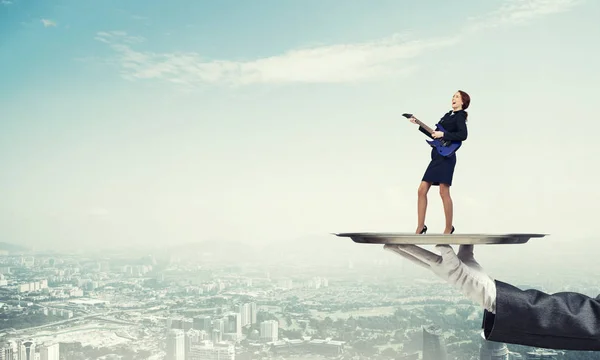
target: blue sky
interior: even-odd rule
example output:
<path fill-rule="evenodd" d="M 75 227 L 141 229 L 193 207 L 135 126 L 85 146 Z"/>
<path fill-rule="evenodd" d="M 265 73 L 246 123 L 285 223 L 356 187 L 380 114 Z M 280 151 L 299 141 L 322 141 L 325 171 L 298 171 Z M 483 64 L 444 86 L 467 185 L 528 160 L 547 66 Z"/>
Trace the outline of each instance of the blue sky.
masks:
<path fill-rule="evenodd" d="M 587 129 L 594 133 L 600 58 L 597 20 L 600 4 L 589 0 L 498 0 L 482 2 L 346 1 L 240 1 L 100 2 L 3 0 L 0 5 L 0 160 L 4 170 L 0 179 L 0 236 L 8 241 L 46 247 L 128 244 L 159 244 L 229 238 L 252 242 L 280 241 L 346 231 L 413 231 L 416 225 L 416 189 L 430 157 L 422 135 L 400 115 L 409 111 L 432 125 L 449 109 L 452 93 L 461 88 L 472 95 L 468 140 L 459 153 L 453 189 L 456 228 L 461 232 L 545 232 L 559 239 L 592 236 L 600 195 L 595 185 L 598 151 L 582 137 Z M 439 195 L 432 189 L 427 223 L 432 232 L 442 232 L 444 222 Z"/>

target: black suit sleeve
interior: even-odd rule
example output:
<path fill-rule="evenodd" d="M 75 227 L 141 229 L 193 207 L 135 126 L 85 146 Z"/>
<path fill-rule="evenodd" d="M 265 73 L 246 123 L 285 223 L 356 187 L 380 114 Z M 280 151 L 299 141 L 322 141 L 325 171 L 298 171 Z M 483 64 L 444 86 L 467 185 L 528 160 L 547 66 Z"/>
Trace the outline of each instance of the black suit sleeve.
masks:
<path fill-rule="evenodd" d="M 552 294 L 548 294 L 532 289 L 523 291 L 514 286 L 500 281 L 496 281 L 497 292 L 496 303 L 496 315 L 485 310 L 482 326 L 486 340 L 552 349 L 575 350 L 600 350 L 600 296 L 595 299 L 575 292 L 563 292 Z"/>
<path fill-rule="evenodd" d="M 459 112 L 454 115 L 456 118 L 457 130 L 453 132 L 445 132 L 443 138 L 443 139 L 451 141 L 465 141 L 468 136 L 468 132 L 466 122 L 466 116 L 463 112 Z"/>

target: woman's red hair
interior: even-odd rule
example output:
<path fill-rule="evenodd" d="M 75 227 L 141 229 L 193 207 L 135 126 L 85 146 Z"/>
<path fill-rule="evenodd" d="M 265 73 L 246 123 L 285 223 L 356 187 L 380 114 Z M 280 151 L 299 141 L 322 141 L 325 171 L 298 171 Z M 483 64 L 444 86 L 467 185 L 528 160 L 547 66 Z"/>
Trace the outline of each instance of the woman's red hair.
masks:
<path fill-rule="evenodd" d="M 462 106 L 462 110 L 465 110 L 469 107 L 471 99 L 469 95 L 465 92 L 461 90 L 458 90 L 459 94 L 460 94 L 463 105 Z M 465 112 L 468 118 L 468 113 L 465 111 Z"/>

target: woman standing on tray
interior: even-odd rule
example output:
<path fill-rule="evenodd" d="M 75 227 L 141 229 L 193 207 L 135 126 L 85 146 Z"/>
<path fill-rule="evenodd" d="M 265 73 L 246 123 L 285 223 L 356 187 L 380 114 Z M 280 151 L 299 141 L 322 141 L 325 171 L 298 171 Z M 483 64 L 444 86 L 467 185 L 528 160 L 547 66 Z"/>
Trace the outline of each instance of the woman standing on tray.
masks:
<path fill-rule="evenodd" d="M 416 231 L 417 234 L 424 234 L 428 231 L 425 224 L 425 220 L 427 205 L 427 195 L 429 190 L 432 185 L 439 186 L 440 194 L 443 204 L 446 223 L 445 226 L 444 234 L 452 234 L 455 230 L 453 224 L 453 203 L 450 193 L 450 188 L 456 163 L 456 153 L 449 156 L 443 156 L 438 153 L 436 149 L 432 147 L 431 154 L 431 160 L 424 174 L 418 190 L 418 225 Z M 440 119 L 439 124 L 445 128 L 446 132 L 436 131 L 430 133 L 420 125 L 418 129 L 432 139 L 440 139 L 452 141 L 463 141 L 467 139 L 468 133 L 466 123 L 468 114 L 465 110 L 469 107 L 470 101 L 470 96 L 462 90 L 458 90 L 454 95 L 452 99 L 452 110 L 447 113 Z M 408 119 L 413 123 L 417 123 L 415 117 Z"/>

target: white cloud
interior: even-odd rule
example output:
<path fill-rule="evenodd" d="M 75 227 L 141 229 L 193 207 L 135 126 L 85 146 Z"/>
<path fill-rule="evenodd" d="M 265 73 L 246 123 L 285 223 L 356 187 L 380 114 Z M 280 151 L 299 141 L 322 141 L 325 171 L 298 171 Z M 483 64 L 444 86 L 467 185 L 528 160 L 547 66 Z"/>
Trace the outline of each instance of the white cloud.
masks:
<path fill-rule="evenodd" d="M 466 30 L 479 30 L 485 28 L 496 27 L 506 25 L 520 24 L 533 19 L 544 16 L 567 11 L 585 0 L 505 0 L 500 8 L 486 15 L 479 17 L 470 18 L 471 23 Z"/>
<path fill-rule="evenodd" d="M 134 50 L 133 46 L 145 39 L 130 36 L 124 32 L 99 32 L 96 38 L 112 47 L 117 55 L 117 63 L 121 68 L 123 77 L 130 80 L 143 79 L 158 79 L 180 84 L 192 86 L 198 84 L 225 84 L 233 86 L 272 83 L 339 83 L 365 81 L 405 75 L 413 71 L 418 66 L 412 61 L 428 51 L 450 46 L 458 42 L 465 33 L 460 34 L 452 38 L 445 38 L 425 40 L 409 40 L 404 37 L 397 35 L 377 41 L 354 44 L 327 45 L 293 50 L 269 57 L 245 61 L 207 59 L 196 53 L 158 53 Z M 545 15 L 566 11 L 583 0 L 506 0 L 499 9 L 481 17 L 470 19 L 470 23 L 463 31 L 480 30 L 484 28 L 521 23 Z"/>
<path fill-rule="evenodd" d="M 409 73 L 415 66 L 407 62 L 429 50 L 454 44 L 457 39 L 443 39 L 427 41 L 408 41 L 397 35 L 378 41 L 364 43 L 324 46 L 293 50 L 280 55 L 250 61 L 206 60 L 198 53 L 168 53 L 162 54 L 136 51 L 130 45 L 143 39 L 128 36 L 122 32 L 103 32 L 97 34 L 96 39 L 108 44 L 117 52 L 124 76 L 130 79 L 162 79 L 176 83 L 192 85 L 198 83 L 223 83 L 235 86 L 259 83 L 306 82 L 316 83 L 331 82 L 352 82 Z"/>
<path fill-rule="evenodd" d="M 97 40 L 108 44 L 112 44 L 114 49 L 118 51 L 118 46 L 116 43 L 120 42 L 121 43 L 134 44 L 143 42 L 145 39 L 141 37 L 136 37 L 127 35 L 127 33 L 122 31 L 114 31 L 110 32 L 98 32 L 95 38 Z M 116 39 L 120 39 L 117 42 Z"/>
<path fill-rule="evenodd" d="M 54 27 L 58 25 L 53 21 L 48 19 L 47 19 L 41 19 L 41 21 L 45 28 L 46 27 Z"/>

